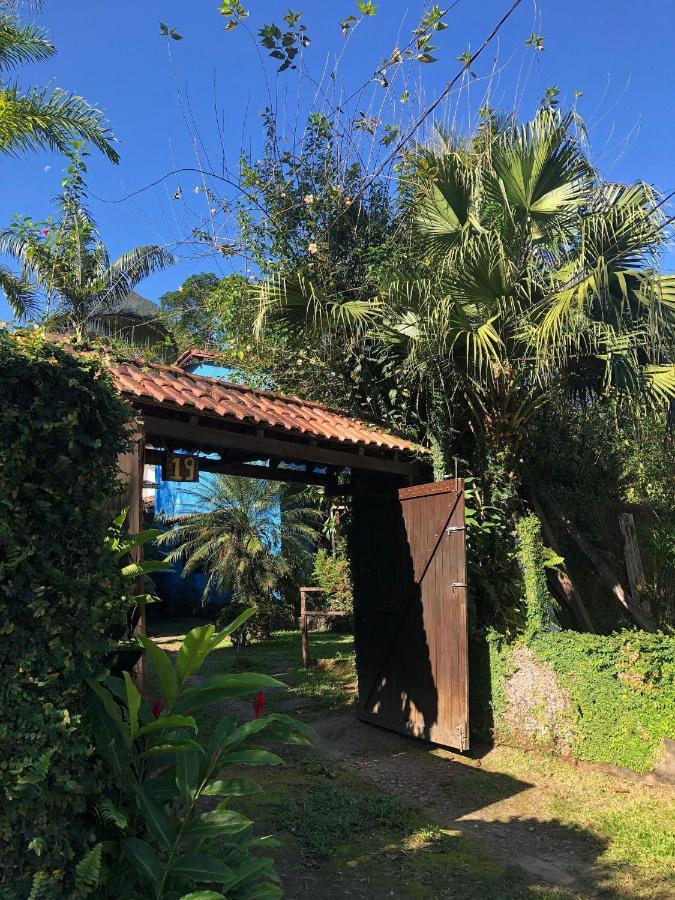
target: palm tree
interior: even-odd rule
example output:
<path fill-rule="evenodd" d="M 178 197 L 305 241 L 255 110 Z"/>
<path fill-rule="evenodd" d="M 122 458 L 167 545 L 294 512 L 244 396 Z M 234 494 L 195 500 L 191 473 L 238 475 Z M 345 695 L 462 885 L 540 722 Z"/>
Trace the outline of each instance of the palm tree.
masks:
<path fill-rule="evenodd" d="M 15 288 L 6 293 L 10 306 L 17 317 L 43 312 L 48 327 L 80 336 L 84 333 L 103 333 L 133 343 L 152 343 L 166 339 L 166 332 L 159 321 L 132 308 L 128 300 L 135 286 L 152 273 L 173 264 L 174 257 L 162 247 L 151 245 L 135 247 L 112 262 L 84 203 L 86 198 L 84 150 L 81 144 L 75 144 L 69 153 L 71 161 L 63 191 L 58 199 L 59 213 L 57 218 L 37 223 L 30 219 L 15 219 L 11 226 L 0 233 L 0 250 L 15 258 L 21 265 L 20 275 L 15 277 Z"/>
<path fill-rule="evenodd" d="M 267 621 L 274 604 L 274 596 L 280 590 L 283 581 L 302 565 L 303 559 L 309 556 L 319 540 L 317 528 L 321 515 L 309 490 L 292 485 L 277 486 L 266 480 L 215 474 L 204 480 L 191 491 L 195 505 L 203 511 L 186 515 L 178 524 L 159 539 L 161 544 L 172 548 L 166 558 L 171 562 L 182 561 L 184 577 L 201 570 L 208 575 L 203 598 L 214 592 L 231 589 L 235 602 L 259 608 Z"/>
<path fill-rule="evenodd" d="M 577 118 L 544 108 L 526 125 L 489 121 L 474 138 L 463 141 L 441 137 L 434 148 L 416 148 L 408 158 L 402 193 L 402 220 L 412 224 L 407 271 L 395 272 L 386 287 L 356 306 L 343 296 L 321 296 L 303 271 L 293 279 L 268 281 L 255 289 L 259 305 L 258 330 L 270 316 L 304 324 L 307 332 L 352 332 L 365 344 L 378 344 L 390 365 L 395 358 L 407 383 L 420 385 L 433 421 L 433 407 L 471 412 L 476 426 L 491 445 L 510 448 L 513 458 L 529 418 L 546 399 L 548 387 L 561 385 L 577 396 L 598 396 L 616 392 L 641 404 L 669 404 L 675 397 L 675 276 L 657 274 L 658 256 L 665 243 L 665 220 L 659 195 L 642 181 L 630 186 L 604 183 L 589 162 L 580 139 L 573 134 Z M 441 415 L 443 433 L 434 435 L 446 447 L 455 422 Z"/>
<path fill-rule="evenodd" d="M 35 26 L 21 24 L 13 13 L 16 4 L 3 0 L 0 4 L 0 153 L 11 155 L 44 149 L 66 152 L 72 140 L 84 139 L 102 152 L 113 162 L 119 162 L 119 155 L 113 146 L 113 135 L 106 125 L 102 113 L 81 97 L 58 88 L 51 89 L 34 87 L 24 90 L 8 80 L 9 73 L 21 65 L 50 58 L 56 53 L 55 48 L 45 33 Z"/>

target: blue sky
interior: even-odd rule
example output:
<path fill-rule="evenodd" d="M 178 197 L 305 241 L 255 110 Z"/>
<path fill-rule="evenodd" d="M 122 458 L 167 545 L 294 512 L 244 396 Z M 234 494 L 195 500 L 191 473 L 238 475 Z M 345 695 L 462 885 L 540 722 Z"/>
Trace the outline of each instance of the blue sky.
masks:
<path fill-rule="evenodd" d="M 122 163 L 116 167 L 96 155 L 90 161 L 89 185 L 95 197 L 90 205 L 108 247 L 114 255 L 140 243 L 178 244 L 179 265 L 140 284 L 140 292 L 154 300 L 195 271 L 226 271 L 223 259 L 180 243 L 201 220 L 222 237 L 227 224 L 212 215 L 198 174 L 183 174 L 146 187 L 174 168 L 211 165 L 218 170 L 224 149 L 228 164 L 234 168 L 241 147 L 255 155 L 261 141 L 260 113 L 271 95 L 288 119 L 312 106 L 311 83 L 292 72 L 277 74 L 271 60 L 262 66 L 250 34 L 240 28 L 226 34 L 218 0 L 133 0 L 99 3 L 90 0 L 46 1 L 38 20 L 49 30 L 59 52 L 53 60 L 19 70 L 20 84 L 51 84 L 76 91 L 104 109 L 119 140 Z M 516 97 L 523 117 L 531 112 L 547 85 L 558 85 L 562 103 L 572 102 L 574 90 L 584 92 L 577 105 L 589 128 L 593 157 L 606 177 L 627 182 L 641 177 L 665 191 L 675 190 L 675 57 L 672 50 L 675 4 L 670 0 L 544 0 L 537 4 L 525 1 L 475 67 L 478 77 L 467 91 L 452 94 L 450 111 L 460 126 L 478 105 L 493 66 L 492 104 L 511 110 Z M 468 48 L 475 50 L 509 5 L 505 0 L 460 0 L 447 18 L 449 27 L 438 35 L 438 63 L 410 69 L 410 110 L 433 99 L 458 70 L 457 56 Z M 338 73 L 347 93 L 365 81 L 395 46 L 406 44 L 424 5 L 413 0 L 380 0 L 377 15 L 364 21 L 354 32 Z M 58 190 L 64 164 L 61 157 L 45 153 L 0 163 L 0 226 L 8 223 L 14 213 L 40 218 L 50 214 L 49 200 Z M 315 79 L 344 46 L 338 22 L 358 10 L 353 0 L 297 0 L 312 42 L 304 58 Z M 289 5 L 275 0 L 249 0 L 251 34 L 267 21 L 279 21 Z M 158 34 L 160 20 L 178 29 L 184 40 L 168 42 Z M 532 31 L 543 35 L 545 51 L 536 54 L 523 45 Z M 200 145 L 195 153 L 195 128 L 191 136 L 186 119 L 196 124 Z M 9 318 L 7 304 L 0 298 L 0 319 Z M 397 109 L 399 91 L 391 92 L 391 109 Z M 113 202 L 137 190 L 141 192 L 122 202 Z M 179 186 L 184 199 L 171 199 Z M 669 253 L 666 263 L 672 268 L 675 260 Z"/>

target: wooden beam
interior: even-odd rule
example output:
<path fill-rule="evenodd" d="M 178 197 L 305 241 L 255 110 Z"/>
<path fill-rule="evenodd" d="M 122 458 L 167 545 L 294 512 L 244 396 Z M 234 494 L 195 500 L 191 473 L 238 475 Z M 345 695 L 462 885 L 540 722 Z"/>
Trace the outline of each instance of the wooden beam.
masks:
<path fill-rule="evenodd" d="M 334 489 L 337 485 L 335 476 L 326 474 L 274 466 L 255 465 L 237 461 L 233 462 L 226 460 L 213 460 L 199 457 L 199 467 L 200 471 L 222 474 L 227 474 L 290 483 L 310 484 Z M 145 455 L 145 462 L 149 464 L 161 465 L 163 458 L 162 451 L 147 449 Z"/>
<path fill-rule="evenodd" d="M 265 457 L 289 458 L 318 465 L 332 465 L 379 472 L 414 476 L 418 469 L 418 463 L 391 459 L 324 447 L 313 447 L 309 445 L 267 436 L 259 438 L 254 435 L 231 431 L 223 427 L 219 428 L 194 425 L 175 419 L 167 419 L 150 415 L 143 415 L 145 434 L 149 436 L 185 442 L 186 446 L 202 448 L 206 450 L 230 449 L 241 450 Z"/>

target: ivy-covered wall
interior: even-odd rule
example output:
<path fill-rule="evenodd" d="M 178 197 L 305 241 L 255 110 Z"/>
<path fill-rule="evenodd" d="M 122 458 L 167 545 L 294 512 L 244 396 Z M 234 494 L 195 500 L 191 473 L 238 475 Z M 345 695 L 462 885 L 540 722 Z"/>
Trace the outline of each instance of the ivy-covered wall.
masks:
<path fill-rule="evenodd" d="M 623 629 L 607 637 L 556 629 L 543 571 L 543 551 L 537 520 L 532 517 L 519 526 L 519 543 L 527 609 L 527 630 L 521 638 L 510 643 L 495 632 L 476 634 L 471 642 L 471 690 L 473 723 L 480 739 L 492 735 L 496 740 L 534 745 L 581 759 L 626 767 L 641 773 L 651 770 L 660 756 L 663 738 L 675 738 L 675 636 Z"/>
<path fill-rule="evenodd" d="M 89 846 L 94 803 L 103 784 L 94 759 L 84 680 L 103 671 L 110 648 L 108 629 L 116 617 L 122 589 L 117 568 L 104 544 L 110 513 L 110 501 L 117 489 L 117 456 L 126 446 L 124 427 L 130 413 L 95 358 L 77 357 L 46 341 L 37 333 L 0 332 L 0 748 L 0 898 L 70 897 L 69 878 Z"/>

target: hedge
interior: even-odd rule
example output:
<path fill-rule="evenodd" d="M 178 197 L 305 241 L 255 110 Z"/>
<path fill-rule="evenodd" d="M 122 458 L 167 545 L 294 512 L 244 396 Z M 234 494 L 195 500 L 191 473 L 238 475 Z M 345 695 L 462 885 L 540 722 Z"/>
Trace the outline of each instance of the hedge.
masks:
<path fill-rule="evenodd" d="M 110 650 L 109 628 L 116 617 L 122 590 L 117 569 L 104 543 L 111 499 L 117 489 L 117 456 L 126 446 L 124 427 L 130 413 L 94 357 L 78 357 L 44 340 L 40 333 L 0 331 L 0 629 L 0 746 L 0 897 L 69 897 L 74 869 L 86 853 L 93 836 L 93 804 L 104 785 L 93 752 L 83 679 L 101 674 Z"/>
<path fill-rule="evenodd" d="M 527 618 L 526 632 L 512 643 L 493 631 L 473 635 L 471 643 L 471 683 L 472 717 L 479 739 L 490 735 L 497 740 L 519 743 L 540 740 L 553 750 L 562 742 L 575 758 L 625 767 L 641 773 L 650 770 L 659 758 L 663 738 L 675 738 L 675 639 L 671 634 L 624 630 L 605 636 L 558 629 L 553 618 L 543 568 L 544 553 L 537 519 L 531 516 L 519 524 L 518 531 Z M 562 693 L 568 698 L 565 714 L 565 735 L 556 734 L 557 719 L 533 699 L 527 712 L 537 734 L 514 733 L 508 686 L 518 673 L 517 658 L 522 658 L 521 648 L 526 648 L 536 660 L 554 673 Z M 536 677 L 531 670 L 526 677 Z"/>

